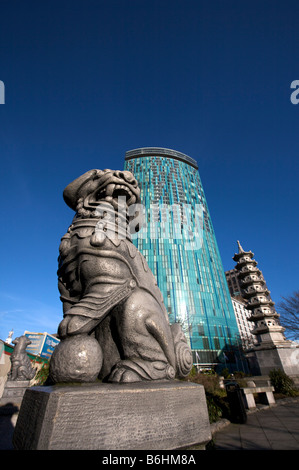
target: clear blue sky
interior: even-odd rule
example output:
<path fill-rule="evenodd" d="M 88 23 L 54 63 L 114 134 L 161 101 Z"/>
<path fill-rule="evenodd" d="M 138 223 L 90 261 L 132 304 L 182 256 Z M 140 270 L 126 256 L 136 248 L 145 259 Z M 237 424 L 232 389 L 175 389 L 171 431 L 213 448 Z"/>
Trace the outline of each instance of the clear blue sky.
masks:
<path fill-rule="evenodd" d="M 245 249 L 251 249 L 263 272 L 275 303 L 299 288 L 298 280 L 299 106 L 291 103 L 291 81 L 299 79 L 299 2 L 286 0 L 195 0 L 124 0 L 16 1 L 2 0 L 0 6 L 0 78 L 5 84 L 5 105 L 0 105 L 1 213 L 0 336 L 4 340 L 12 327 L 17 337 L 25 330 L 55 332 L 62 316 L 56 278 L 58 247 L 62 236 L 70 224 L 73 214 L 62 199 L 62 191 L 67 184 L 87 170 L 94 168 L 123 169 L 125 151 L 138 147 L 157 146 L 172 148 L 197 159 L 225 271 L 233 267 L 238 238 Z"/>

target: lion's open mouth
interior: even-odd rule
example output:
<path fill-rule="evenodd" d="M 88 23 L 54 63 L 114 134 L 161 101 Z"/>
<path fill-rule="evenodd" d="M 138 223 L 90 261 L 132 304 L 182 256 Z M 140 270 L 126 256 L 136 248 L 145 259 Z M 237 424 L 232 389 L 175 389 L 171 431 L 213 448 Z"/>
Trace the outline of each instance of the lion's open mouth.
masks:
<path fill-rule="evenodd" d="M 121 184 L 117 184 L 111 183 L 106 187 L 106 196 L 112 197 L 115 198 L 122 196 L 129 198 L 133 195 L 129 188 L 125 185 Z"/>
<path fill-rule="evenodd" d="M 118 184 L 110 183 L 106 188 L 106 195 L 105 200 L 108 201 L 110 200 L 112 203 L 112 200 L 116 202 L 120 198 L 125 198 L 125 199 L 127 206 L 131 206 L 130 205 L 135 203 L 136 201 L 136 197 L 128 186 L 124 184 Z"/>
<path fill-rule="evenodd" d="M 136 203 L 137 197 L 126 184 L 110 183 L 99 191 L 98 191 L 92 201 L 90 199 L 90 204 L 96 204 L 100 202 L 100 201 L 104 201 L 112 203 L 113 205 L 118 204 L 120 198 L 124 198 L 127 206 Z"/>
<path fill-rule="evenodd" d="M 129 172 L 123 171 L 124 172 L 118 171 L 103 170 L 104 174 L 97 180 L 97 186 L 84 201 L 84 208 L 87 209 L 89 208 L 93 210 L 100 204 L 105 202 L 111 204 L 115 210 L 119 210 L 120 208 L 127 207 L 127 208 L 133 204 L 140 203 L 140 190 L 137 182 L 133 175 Z"/>

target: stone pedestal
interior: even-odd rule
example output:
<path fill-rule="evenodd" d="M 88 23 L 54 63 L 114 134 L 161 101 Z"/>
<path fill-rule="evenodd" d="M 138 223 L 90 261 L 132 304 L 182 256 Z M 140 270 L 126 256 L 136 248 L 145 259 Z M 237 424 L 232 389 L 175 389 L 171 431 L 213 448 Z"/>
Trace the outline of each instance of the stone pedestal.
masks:
<path fill-rule="evenodd" d="M 7 380 L 6 384 L 5 385 L 2 397 L 0 401 L 0 405 L 3 405 L 9 403 L 21 403 L 26 390 L 29 386 L 30 382 L 29 380 L 25 381 L 21 381 L 15 380 L 16 381 Z"/>
<path fill-rule="evenodd" d="M 205 444 L 211 440 L 210 426 L 204 389 L 202 385 L 179 381 L 165 382 L 146 382 L 130 384 L 108 384 L 98 383 L 69 386 L 33 387 L 27 390 L 23 400 L 14 434 L 13 442 L 16 449 L 67 450 L 167 450 L 184 448 L 200 444 L 204 450 Z"/>
<path fill-rule="evenodd" d="M 286 341 L 286 347 L 274 347 L 270 348 L 258 347 L 251 351 L 248 356 L 250 356 L 249 359 L 252 360 L 255 358 L 259 369 L 258 373 L 262 375 L 268 375 L 271 370 L 276 369 L 280 369 L 284 371 L 290 377 L 299 375 L 299 348 L 297 347 L 288 346 Z"/>

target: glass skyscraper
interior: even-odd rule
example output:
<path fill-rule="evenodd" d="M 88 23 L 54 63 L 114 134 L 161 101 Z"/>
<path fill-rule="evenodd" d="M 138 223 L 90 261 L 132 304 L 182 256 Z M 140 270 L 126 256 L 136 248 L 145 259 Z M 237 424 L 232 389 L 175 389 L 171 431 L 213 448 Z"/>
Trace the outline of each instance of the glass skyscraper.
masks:
<path fill-rule="evenodd" d="M 133 242 L 144 256 L 156 278 L 172 323 L 179 321 L 182 325 L 193 352 L 193 363 L 209 367 L 220 363 L 225 364 L 236 361 L 236 346 L 239 342 L 239 332 L 213 228 L 196 161 L 183 153 L 173 150 L 161 148 L 141 148 L 125 152 L 125 170 L 131 171 L 137 180 L 141 191 L 141 200 L 145 209 L 144 228 L 134 236 Z"/>

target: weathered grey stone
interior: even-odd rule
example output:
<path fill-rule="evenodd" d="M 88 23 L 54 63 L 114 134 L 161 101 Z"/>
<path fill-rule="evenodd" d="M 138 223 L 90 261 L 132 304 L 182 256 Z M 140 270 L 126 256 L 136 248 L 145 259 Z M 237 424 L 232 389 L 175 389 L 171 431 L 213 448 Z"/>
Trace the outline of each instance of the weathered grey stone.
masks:
<path fill-rule="evenodd" d="M 2 398 L 0 400 L 0 405 L 3 405 L 7 403 L 21 403 L 23 397 L 25 393 L 25 392 L 30 385 L 30 381 L 29 380 L 25 381 L 15 380 L 16 381 L 7 380 L 6 384 L 4 389 Z"/>
<path fill-rule="evenodd" d="M 244 395 L 246 406 L 248 409 L 252 409 L 256 407 L 256 405 L 254 396 L 256 393 L 259 397 L 260 402 L 269 406 L 275 404 L 275 399 L 273 394 L 274 388 L 273 386 L 254 386 L 252 387 L 246 387 L 242 388 Z"/>
<path fill-rule="evenodd" d="M 285 340 L 285 347 L 273 347 L 268 349 L 264 348 L 256 348 L 253 352 L 257 359 L 260 371 L 260 373 L 264 375 L 269 374 L 270 371 L 274 369 L 280 369 L 284 371 L 287 375 L 292 376 L 299 374 L 299 348 L 290 346 Z"/>
<path fill-rule="evenodd" d="M 261 271 L 257 267 L 257 263 L 253 258 L 254 254 L 250 251 L 244 251 L 238 240 L 239 252 L 235 254 L 233 258 L 237 263 L 235 269 L 237 270 L 243 298 L 247 298 L 247 307 L 251 312 L 250 321 L 254 322 L 254 327 L 251 333 L 256 336 L 258 341 L 246 354 L 250 369 L 253 374 L 267 375 L 273 369 L 280 369 L 290 376 L 295 376 L 299 374 L 299 345 L 285 338 L 284 333 L 285 328 L 280 323 L 279 319 L 280 315 L 276 311 L 268 289 Z"/>
<path fill-rule="evenodd" d="M 92 382 L 98 374 L 100 378 L 115 383 L 129 383 L 142 381 L 168 379 L 187 376 L 192 367 L 192 356 L 190 347 L 179 323 L 170 325 L 168 312 L 165 307 L 160 289 L 145 259 L 132 242 L 131 233 L 140 230 L 141 226 L 139 218 L 140 189 L 132 173 L 127 171 L 101 170 L 94 169 L 87 172 L 69 184 L 63 193 L 65 201 L 76 213 L 67 233 L 62 237 L 59 250 L 58 284 L 63 306 L 64 317 L 57 329 L 61 342 L 53 353 L 50 365 L 50 377 L 54 383 L 71 381 L 69 380 Z M 94 357 L 94 361 L 81 361 L 76 352 L 76 344 L 81 342 L 83 337 L 85 348 L 80 351 L 87 357 Z M 85 338 L 90 334 L 98 341 L 100 361 L 95 354 L 94 339 L 88 343 Z"/>
<path fill-rule="evenodd" d="M 13 381 L 20 381 L 29 380 L 33 379 L 37 371 L 32 367 L 31 362 L 26 351 L 26 347 L 32 342 L 24 335 L 16 338 L 12 342 L 15 346 L 11 355 L 11 367 L 10 371 L 8 375 L 8 380 Z"/>
<path fill-rule="evenodd" d="M 56 346 L 55 350 L 55 354 L 51 359 L 51 372 L 52 380 L 56 383 L 63 381 L 74 382 L 91 382 L 96 381 L 99 371 L 102 366 L 102 351 L 100 346 L 96 339 L 88 335 L 75 335 L 67 338 Z M 68 357 L 68 361 L 64 359 Z"/>
<path fill-rule="evenodd" d="M 99 383 L 70 386 L 34 387 L 27 390 L 23 400 L 15 430 L 13 442 L 16 449 L 48 449 L 93 450 L 97 449 L 108 450 L 166 450 L 184 448 L 198 444 L 203 446 L 212 439 L 204 389 L 201 385 L 179 381 L 150 382 L 130 384 L 107 384 Z"/>

